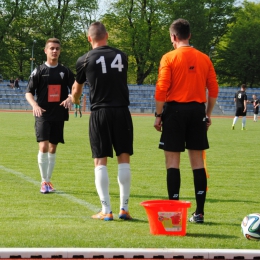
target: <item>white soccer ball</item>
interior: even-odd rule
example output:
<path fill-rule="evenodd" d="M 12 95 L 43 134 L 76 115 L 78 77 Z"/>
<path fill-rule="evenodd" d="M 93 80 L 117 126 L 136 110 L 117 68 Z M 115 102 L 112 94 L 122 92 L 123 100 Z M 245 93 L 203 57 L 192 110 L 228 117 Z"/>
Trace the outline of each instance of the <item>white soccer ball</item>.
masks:
<path fill-rule="evenodd" d="M 245 237 L 246 238 L 250 240 L 260 240 L 260 213 L 254 213 L 250 214 L 245 217 L 244 218 L 241 224 L 241 230 L 243 234 Z"/>

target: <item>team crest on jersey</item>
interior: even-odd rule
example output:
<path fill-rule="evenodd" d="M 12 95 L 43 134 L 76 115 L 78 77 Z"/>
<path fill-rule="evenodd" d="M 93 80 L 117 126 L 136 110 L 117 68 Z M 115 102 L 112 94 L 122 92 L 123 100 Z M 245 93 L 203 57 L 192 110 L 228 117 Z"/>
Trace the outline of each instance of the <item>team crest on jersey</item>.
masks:
<path fill-rule="evenodd" d="M 63 80 L 64 77 L 64 73 L 62 72 L 60 72 L 60 75 Z"/>

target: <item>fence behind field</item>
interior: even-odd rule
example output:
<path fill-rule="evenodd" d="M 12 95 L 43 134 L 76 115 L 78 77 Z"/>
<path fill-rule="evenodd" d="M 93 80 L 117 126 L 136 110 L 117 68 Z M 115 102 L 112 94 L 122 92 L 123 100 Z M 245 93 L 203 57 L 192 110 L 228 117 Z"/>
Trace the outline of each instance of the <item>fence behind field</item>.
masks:
<path fill-rule="evenodd" d="M 154 94 L 155 86 L 153 85 L 133 85 L 129 84 L 130 104 L 129 108 L 132 113 L 155 113 L 155 108 Z M 25 95 L 27 83 L 26 81 L 20 82 L 20 89 L 11 89 L 9 85 L 9 81 L 5 81 L 0 83 L 0 109 L 21 110 L 31 110 L 31 107 L 25 99 Z M 220 87 L 216 105 L 213 111 L 213 115 L 234 115 L 235 111 L 234 94 L 241 88 L 233 87 Z M 84 97 L 82 100 L 82 111 L 90 111 L 89 94 L 89 88 L 86 86 L 84 86 L 83 91 Z M 255 94 L 260 98 L 260 88 L 248 88 L 246 92 L 249 100 L 252 100 L 252 95 Z M 253 115 L 253 106 L 250 104 L 248 104 L 248 115 Z"/>

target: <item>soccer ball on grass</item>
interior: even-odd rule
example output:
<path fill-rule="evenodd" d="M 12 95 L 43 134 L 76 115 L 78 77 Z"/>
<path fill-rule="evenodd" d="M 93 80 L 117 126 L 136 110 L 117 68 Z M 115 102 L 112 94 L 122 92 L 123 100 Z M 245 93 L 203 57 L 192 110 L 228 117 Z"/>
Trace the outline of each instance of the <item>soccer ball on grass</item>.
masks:
<path fill-rule="evenodd" d="M 252 240 L 260 240 L 260 214 L 258 213 L 254 213 L 250 214 L 245 217 L 244 218 L 241 224 L 241 230 L 243 234 L 247 239 Z"/>

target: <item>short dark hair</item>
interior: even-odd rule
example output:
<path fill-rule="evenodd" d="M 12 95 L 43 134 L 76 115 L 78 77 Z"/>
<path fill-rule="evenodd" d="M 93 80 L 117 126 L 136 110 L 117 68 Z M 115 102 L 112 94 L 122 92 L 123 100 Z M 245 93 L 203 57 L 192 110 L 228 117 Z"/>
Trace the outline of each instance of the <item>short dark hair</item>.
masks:
<path fill-rule="evenodd" d="M 56 43 L 60 45 L 61 45 L 60 40 L 57 38 L 49 38 L 46 42 L 45 46 L 46 48 L 47 44 L 51 42 L 52 43 Z"/>
<path fill-rule="evenodd" d="M 184 19 L 180 18 L 176 20 L 170 25 L 169 31 L 170 29 L 170 34 L 173 35 L 177 36 L 179 40 L 187 40 L 190 36 L 190 25 L 188 21 Z"/>
<path fill-rule="evenodd" d="M 94 41 L 98 41 L 103 40 L 106 36 L 107 32 L 105 27 L 101 22 L 97 21 L 97 22 L 92 23 L 89 28 L 88 30 L 88 34 Z"/>
<path fill-rule="evenodd" d="M 246 89 L 246 87 L 247 89 L 246 84 L 242 84 L 241 87 L 241 88 Z"/>

